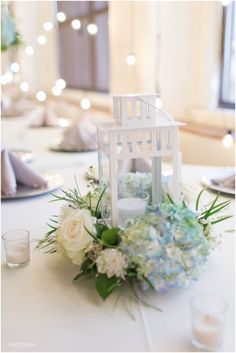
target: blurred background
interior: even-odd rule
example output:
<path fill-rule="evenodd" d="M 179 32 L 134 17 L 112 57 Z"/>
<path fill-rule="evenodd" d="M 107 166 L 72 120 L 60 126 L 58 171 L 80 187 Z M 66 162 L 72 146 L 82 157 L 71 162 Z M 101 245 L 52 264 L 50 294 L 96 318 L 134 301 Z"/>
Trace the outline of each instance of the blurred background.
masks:
<path fill-rule="evenodd" d="M 23 122 L 15 118 L 26 115 L 34 126 L 40 125 L 37 120 L 42 109 L 47 113 L 48 125 L 56 118 L 62 129 L 67 127 L 73 122 L 88 116 L 95 119 L 112 117 L 112 94 L 139 93 L 160 93 L 157 105 L 170 113 L 175 119 L 188 123 L 181 130 L 180 142 L 184 163 L 223 166 L 234 166 L 234 160 L 235 57 L 234 16 L 234 1 L 218 1 L 24 1 L 2 2 L 1 8 L 2 30 L 1 101 L 2 115 L 5 120 L 15 116 L 11 129 Z M 8 132 L 2 131 L 4 141 Z"/>

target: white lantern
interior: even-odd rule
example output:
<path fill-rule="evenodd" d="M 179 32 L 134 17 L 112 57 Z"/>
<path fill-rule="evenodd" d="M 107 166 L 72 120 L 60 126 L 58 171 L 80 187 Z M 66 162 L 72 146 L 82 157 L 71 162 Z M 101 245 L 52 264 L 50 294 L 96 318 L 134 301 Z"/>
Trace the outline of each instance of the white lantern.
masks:
<path fill-rule="evenodd" d="M 109 224 L 113 226 L 125 227 L 126 221 L 144 213 L 148 202 L 154 206 L 159 204 L 162 200 L 163 195 L 162 184 L 162 159 L 166 157 L 171 157 L 172 173 L 169 192 L 174 201 L 178 203 L 181 199 L 180 182 L 181 174 L 181 152 L 178 151 L 178 137 L 179 127 L 182 123 L 174 121 L 172 117 L 168 114 L 156 107 L 156 101 L 157 95 L 153 94 L 149 95 L 135 95 L 113 96 L 113 112 L 114 120 L 110 123 L 98 127 L 98 141 L 99 177 L 101 190 L 105 190 L 101 208 L 102 217 Z M 122 195 L 122 191 L 119 184 L 120 176 L 124 174 L 125 167 L 129 167 L 133 171 L 133 166 L 136 161 L 149 162 L 145 164 L 150 167 L 151 187 L 151 198 L 139 188 L 134 191 L 134 184 L 132 187 L 132 191 L 130 195 Z"/>

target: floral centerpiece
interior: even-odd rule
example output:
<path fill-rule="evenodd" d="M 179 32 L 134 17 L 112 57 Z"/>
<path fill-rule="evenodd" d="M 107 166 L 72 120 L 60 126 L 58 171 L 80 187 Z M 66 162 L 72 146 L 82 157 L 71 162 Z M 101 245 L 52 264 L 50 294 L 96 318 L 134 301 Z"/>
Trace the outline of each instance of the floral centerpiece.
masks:
<path fill-rule="evenodd" d="M 209 204 L 204 207 L 200 206 L 201 196 L 204 190 L 201 191 L 196 200 L 194 209 L 190 208 L 184 200 L 179 204 L 175 204 L 167 192 L 164 202 L 155 207 L 149 206 L 144 215 L 129 221 L 126 228 L 122 230 L 118 228 L 109 228 L 101 218 L 100 207 L 105 188 L 101 193 L 92 176 L 88 186 L 88 192 L 85 196 L 81 195 L 77 182 L 74 188 L 67 190 L 62 190 L 62 196 L 54 195 L 53 201 L 64 201 L 59 215 L 51 218 L 50 229 L 46 235 L 38 242 L 37 249 L 45 249 L 50 253 L 59 253 L 67 258 L 78 267 L 78 274 L 75 278 L 76 282 L 82 276 L 93 274 L 95 279 L 95 286 L 98 293 L 104 300 L 118 287 L 127 282 L 132 286 L 134 282 L 139 283 L 142 289 L 151 288 L 159 293 L 172 287 L 186 287 L 191 280 L 196 280 L 211 251 L 219 243 L 219 236 L 214 234 L 213 228 L 215 224 L 232 216 L 221 214 L 229 206 L 230 201 L 218 202 L 219 195 Z M 139 174 L 138 178 L 147 190 L 150 186 L 149 178 L 145 181 Z M 93 171 L 90 167 L 90 177 Z"/>

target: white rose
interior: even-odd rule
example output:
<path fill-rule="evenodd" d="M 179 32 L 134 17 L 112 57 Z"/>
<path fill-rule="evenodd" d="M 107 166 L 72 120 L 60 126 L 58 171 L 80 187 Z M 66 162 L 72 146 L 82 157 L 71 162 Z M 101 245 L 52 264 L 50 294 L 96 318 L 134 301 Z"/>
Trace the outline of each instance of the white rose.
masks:
<path fill-rule="evenodd" d="M 97 268 L 98 272 L 101 273 L 105 273 L 109 278 L 114 276 L 122 278 L 124 281 L 125 277 L 125 269 L 127 268 L 128 264 L 128 263 L 125 256 L 118 250 L 114 249 L 106 249 L 102 251 L 101 250 L 100 254 L 96 260 Z"/>
<path fill-rule="evenodd" d="M 61 207 L 58 219 L 58 223 L 61 225 L 63 222 L 68 216 L 72 215 L 77 211 L 71 207 L 66 203 Z"/>
<path fill-rule="evenodd" d="M 87 231 L 87 228 L 89 232 L 94 233 L 94 217 L 91 217 L 90 211 L 83 209 L 78 210 L 74 210 L 74 212 L 69 214 L 63 221 L 60 228 L 57 231 L 57 241 L 62 245 L 65 250 L 66 255 L 72 260 L 72 262 L 80 266 L 83 262 L 86 254 L 92 247 L 93 239 Z"/>

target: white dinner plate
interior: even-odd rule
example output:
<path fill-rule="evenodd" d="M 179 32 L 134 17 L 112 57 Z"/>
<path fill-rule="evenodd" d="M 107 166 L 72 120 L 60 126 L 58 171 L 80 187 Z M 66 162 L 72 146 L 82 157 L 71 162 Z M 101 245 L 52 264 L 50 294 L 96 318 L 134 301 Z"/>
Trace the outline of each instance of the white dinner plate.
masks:
<path fill-rule="evenodd" d="M 234 168 L 225 168 L 217 171 L 213 171 L 202 177 L 201 181 L 203 185 L 215 191 L 217 191 L 228 194 L 235 195 L 235 189 L 214 184 L 211 180 L 215 178 L 222 177 L 222 178 L 232 174 L 234 172 Z"/>
<path fill-rule="evenodd" d="M 43 173 L 42 176 L 47 182 L 47 186 L 45 189 L 45 187 L 34 189 L 33 188 L 22 185 L 18 185 L 17 188 L 16 194 L 9 196 L 3 195 L 1 196 L 2 200 L 16 199 L 32 197 L 41 195 L 49 193 L 59 188 L 63 183 L 63 179 L 61 175 L 60 174 L 52 173 Z"/>
<path fill-rule="evenodd" d="M 33 155 L 32 151 L 28 150 L 19 150 L 13 149 L 12 151 L 17 157 L 23 161 L 23 162 L 28 163 L 32 162 L 34 158 L 34 153 Z"/>
<path fill-rule="evenodd" d="M 50 150 L 57 152 L 75 153 L 82 152 L 91 152 L 97 150 L 97 147 L 87 148 L 77 147 L 79 148 L 72 148 L 68 146 L 68 148 L 63 148 L 58 145 L 53 145 L 55 146 L 50 147 Z"/>

